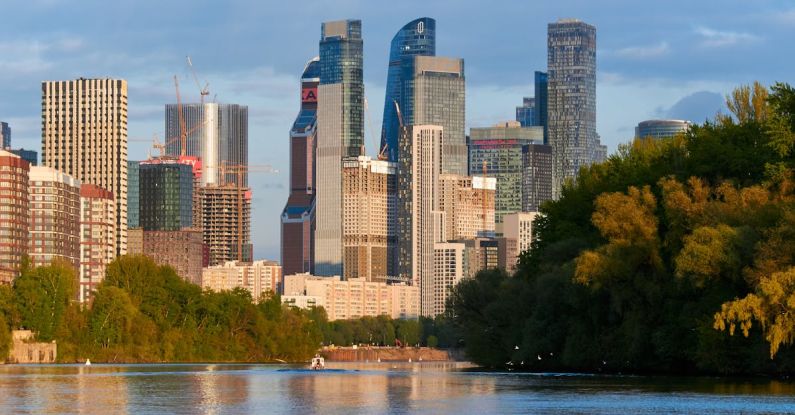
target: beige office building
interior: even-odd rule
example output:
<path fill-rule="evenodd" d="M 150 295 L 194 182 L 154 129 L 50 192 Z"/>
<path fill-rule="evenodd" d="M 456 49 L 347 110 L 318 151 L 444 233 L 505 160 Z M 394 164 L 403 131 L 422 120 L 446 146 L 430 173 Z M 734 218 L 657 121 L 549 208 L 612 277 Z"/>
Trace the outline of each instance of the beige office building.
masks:
<path fill-rule="evenodd" d="M 31 166 L 29 175 L 30 225 L 29 257 L 33 266 L 46 266 L 56 259 L 63 259 L 73 265 L 76 273 L 79 269 L 80 257 L 80 189 L 81 185 L 80 181 L 69 175 L 49 167 L 39 166 Z"/>
<path fill-rule="evenodd" d="M 251 263 L 244 263 L 232 261 L 216 266 L 202 269 L 201 287 L 215 291 L 226 291 L 238 288 L 243 288 L 251 292 L 252 298 L 256 302 L 267 297 L 273 293 L 279 293 L 282 282 L 282 267 L 276 262 L 263 260 L 259 260 Z"/>
<path fill-rule="evenodd" d="M 80 259 L 78 293 L 79 302 L 89 301 L 98 284 L 103 281 L 106 273 L 107 266 L 116 256 L 115 248 L 116 242 L 115 234 L 116 224 L 115 216 L 116 212 L 115 198 L 111 192 L 98 186 L 90 184 L 83 184 L 80 188 Z"/>
<path fill-rule="evenodd" d="M 398 277 L 403 280 L 419 288 L 422 297 L 421 304 L 431 304 L 433 296 L 434 244 L 439 237 L 435 223 L 440 219 L 439 210 L 438 185 L 441 166 L 441 147 L 443 140 L 443 128 L 439 126 L 427 125 L 401 127 L 399 140 L 398 187 Z M 422 315 L 430 314 L 423 310 Z"/>
<path fill-rule="evenodd" d="M 127 207 L 127 81 L 117 79 L 80 79 L 67 81 L 42 81 L 42 164 L 67 174 L 84 183 L 94 184 L 114 193 L 116 204 L 115 253 L 119 255 L 126 253 Z"/>
<path fill-rule="evenodd" d="M 495 230 L 495 204 L 496 178 L 485 178 L 481 176 L 465 176 L 450 174 L 441 174 L 439 178 L 439 210 L 444 212 L 444 236 L 441 241 L 465 239 L 473 239 L 480 236 L 493 234 Z"/>
<path fill-rule="evenodd" d="M 369 282 L 362 278 L 358 278 L 342 281 L 339 276 L 325 277 L 320 277 L 307 274 L 297 274 L 284 277 L 284 294 L 282 298 L 283 303 L 297 307 L 308 306 L 323 306 L 330 321 L 384 315 L 394 318 L 418 318 L 420 309 L 418 287 L 406 285 L 391 285 L 381 282 Z"/>
<path fill-rule="evenodd" d="M 343 159 L 342 183 L 343 189 L 343 271 L 345 279 L 362 278 L 368 281 L 386 281 L 388 276 L 395 276 L 395 264 L 397 236 L 396 231 L 397 222 L 396 163 L 372 159 L 366 156 Z"/>

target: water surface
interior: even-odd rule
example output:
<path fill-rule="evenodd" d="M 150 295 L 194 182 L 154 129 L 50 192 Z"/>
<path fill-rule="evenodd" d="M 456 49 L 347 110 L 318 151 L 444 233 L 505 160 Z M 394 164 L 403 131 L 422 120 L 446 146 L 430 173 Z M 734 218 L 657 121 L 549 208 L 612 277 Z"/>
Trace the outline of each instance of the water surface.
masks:
<path fill-rule="evenodd" d="M 74 365 L 0 366 L 0 413 L 157 414 L 286 413 L 351 414 L 363 413 L 488 414 L 536 413 L 653 414 L 685 413 L 716 414 L 730 413 L 759 414 L 795 413 L 795 383 L 761 379 L 686 378 L 559 374 L 529 374 L 474 372 L 462 363 L 333 364 L 329 367 L 342 371 L 306 372 L 301 366 L 200 364 L 180 365 L 95 365 L 89 367 Z"/>

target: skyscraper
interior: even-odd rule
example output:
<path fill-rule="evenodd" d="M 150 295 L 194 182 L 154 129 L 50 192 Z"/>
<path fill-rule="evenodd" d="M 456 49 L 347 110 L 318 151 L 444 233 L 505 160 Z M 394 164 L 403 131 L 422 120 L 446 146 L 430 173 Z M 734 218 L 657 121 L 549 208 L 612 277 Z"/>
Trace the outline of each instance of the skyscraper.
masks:
<path fill-rule="evenodd" d="M 29 175 L 30 167 L 29 163 L 17 155 L 0 149 L 0 213 L 0 232 L 3 236 L 0 246 L 0 284 L 12 284 L 14 279 L 18 276 L 22 258 L 28 251 L 29 237 Z"/>
<path fill-rule="evenodd" d="M 10 148 L 11 144 L 11 128 L 7 122 L 0 122 L 0 144 L 2 145 L 2 149 L 6 149 Z"/>
<path fill-rule="evenodd" d="M 140 161 L 128 161 L 128 197 L 127 201 L 128 209 L 127 228 L 131 229 L 140 227 L 139 196 L 139 181 Z"/>
<path fill-rule="evenodd" d="M 516 121 L 519 122 L 522 127 L 534 126 L 536 122 L 535 114 L 536 110 L 535 98 L 529 97 L 523 97 L 523 106 L 516 106 Z"/>
<path fill-rule="evenodd" d="M 553 158 L 553 197 L 558 198 L 565 180 L 575 178 L 580 168 L 591 164 L 598 145 L 596 130 L 596 31 L 595 27 L 575 19 L 563 19 L 548 25 L 548 141 L 552 148 Z"/>
<path fill-rule="evenodd" d="M 435 56 L 436 52 L 436 22 L 433 18 L 424 17 L 413 20 L 402 27 L 393 38 L 391 42 L 382 127 L 381 144 L 381 149 L 387 148 L 387 154 L 390 161 L 397 161 L 399 126 L 399 121 L 395 106 L 395 102 L 400 104 L 403 80 L 401 67 L 403 60 L 415 56 Z"/>
<path fill-rule="evenodd" d="M 112 192 L 116 200 L 116 237 L 115 251 L 118 256 L 126 253 L 127 202 L 127 81 L 117 79 L 80 79 L 67 81 L 46 81 L 42 83 L 42 166 L 51 167 L 73 177 L 83 183 L 94 184 Z"/>
<path fill-rule="evenodd" d="M 398 187 L 398 277 L 420 288 L 422 315 L 430 315 L 431 311 L 427 307 L 433 304 L 434 246 L 438 234 L 437 227 L 444 227 L 440 222 L 438 189 L 441 161 L 441 148 L 444 141 L 442 127 L 430 125 L 416 125 L 402 127 L 399 143 Z"/>
<path fill-rule="evenodd" d="M 465 83 L 463 59 L 428 56 L 414 56 L 403 60 L 402 69 L 402 86 L 400 106 L 405 125 L 438 125 L 444 128 L 444 141 L 442 145 L 441 169 L 443 173 L 466 175 L 468 170 L 467 161 L 467 148 L 465 132 Z"/>
<path fill-rule="evenodd" d="M 470 129 L 469 163 L 470 169 L 469 174 L 474 176 L 483 174 L 497 179 L 495 210 L 496 214 L 497 232 L 502 234 L 502 219 L 504 215 L 522 210 L 523 187 L 522 182 L 525 175 L 523 160 L 523 147 L 530 144 L 543 144 L 543 128 L 535 126 L 523 127 L 516 122 L 504 122 L 491 127 Z"/>
<path fill-rule="evenodd" d="M 535 71 L 534 76 L 534 104 L 534 126 L 541 126 L 544 130 L 544 144 L 548 144 L 548 74 L 545 72 Z"/>
<path fill-rule="evenodd" d="M 175 231 L 193 226 L 193 179 L 192 166 L 169 159 L 152 159 L 140 163 L 139 180 L 140 226 L 146 231 Z"/>
<path fill-rule="evenodd" d="M 311 271 L 312 253 L 312 225 L 314 214 L 313 209 L 315 190 L 315 147 L 317 128 L 317 104 L 318 84 L 320 80 L 320 67 L 319 58 L 315 57 L 306 64 L 301 79 L 301 104 L 299 113 L 290 131 L 290 195 L 281 216 L 281 263 L 286 275 Z"/>
<path fill-rule="evenodd" d="M 320 48 L 320 80 L 318 90 L 318 100 L 316 160 L 316 190 L 314 270 L 315 275 L 342 275 L 342 158 L 362 156 L 364 145 L 364 124 L 363 41 L 361 35 L 361 20 L 345 20 L 322 23 Z"/>
<path fill-rule="evenodd" d="M 225 183 L 237 183 L 239 177 L 235 174 L 227 173 L 225 178 L 220 177 L 221 166 L 248 166 L 248 107 L 244 105 L 210 103 L 194 104 L 182 104 L 182 115 L 186 131 L 186 156 L 195 156 L 201 158 L 202 172 L 202 185 Z M 172 156 L 181 156 L 181 122 L 177 104 L 167 104 L 165 110 L 166 154 Z M 248 173 L 242 175 L 242 182 L 238 184 L 244 187 L 248 185 Z"/>
<path fill-rule="evenodd" d="M 217 186 L 211 185 L 200 188 L 202 212 L 202 229 L 203 241 L 209 252 L 209 265 L 216 265 L 231 261 L 241 260 L 247 262 L 252 261 L 251 228 L 251 191 L 247 188 L 240 188 L 234 185 Z"/>
<path fill-rule="evenodd" d="M 80 191 L 81 185 L 80 181 L 67 174 L 46 166 L 35 166 L 30 169 L 29 181 L 30 213 L 30 234 L 29 253 L 31 264 L 35 266 L 46 266 L 56 259 L 61 259 L 70 263 L 78 273 L 79 269 L 81 245 L 80 224 Z"/>
<path fill-rule="evenodd" d="M 526 212 L 534 212 L 538 211 L 541 204 L 545 201 L 552 199 L 552 169 L 553 163 L 552 150 L 549 145 L 539 144 L 529 144 L 522 147 L 522 189 L 521 194 L 522 198 L 521 211 Z"/>

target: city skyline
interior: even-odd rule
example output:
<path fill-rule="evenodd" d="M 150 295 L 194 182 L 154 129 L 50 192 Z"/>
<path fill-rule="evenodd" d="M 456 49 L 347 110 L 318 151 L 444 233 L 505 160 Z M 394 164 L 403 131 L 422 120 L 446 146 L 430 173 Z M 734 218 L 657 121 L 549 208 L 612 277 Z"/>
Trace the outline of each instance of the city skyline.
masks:
<path fill-rule="evenodd" d="M 651 118 L 688 118 L 699 124 L 704 119 L 672 112 L 705 97 L 709 104 L 695 105 L 703 117 L 715 113 L 711 106 L 733 85 L 753 81 L 752 73 L 766 73 L 771 77 L 760 81 L 787 80 L 784 69 L 756 70 L 776 48 L 754 46 L 774 44 L 793 30 L 793 20 L 782 2 L 765 2 L 767 8 L 756 7 L 743 22 L 712 12 L 715 6 L 684 4 L 675 12 L 652 6 L 625 12 L 641 21 L 618 24 L 619 18 L 607 17 L 610 7 L 570 4 L 540 7 L 538 14 L 519 2 L 501 2 L 480 14 L 464 2 L 459 11 L 430 6 L 420 11 L 406 5 L 391 13 L 375 11 L 357 2 L 342 4 L 331 13 L 314 11 L 303 17 L 305 33 L 291 32 L 278 39 L 293 37 L 284 46 L 265 40 L 265 51 L 252 58 L 245 47 L 222 48 L 218 41 L 234 42 L 235 36 L 257 32 L 255 20 L 235 20 L 251 8 L 251 19 L 266 12 L 250 5 L 234 5 L 206 29 L 214 32 L 233 23 L 241 31 L 209 42 L 164 41 L 169 32 L 153 30 L 160 18 L 144 24 L 139 11 L 129 10 L 119 27 L 100 40 L 79 19 L 52 32 L 27 22 L 26 14 L 52 16 L 63 12 L 61 1 L 33 2 L 23 10 L 8 10 L 21 16 L 4 29 L 5 40 L 0 46 L 8 60 L 0 77 L 0 90 L 7 98 L 0 106 L 0 119 L 9 122 L 14 132 L 12 146 L 39 149 L 40 138 L 39 85 L 42 80 L 105 76 L 128 80 L 130 88 L 129 160 L 144 160 L 149 143 L 142 141 L 157 132 L 162 139 L 163 105 L 175 102 L 171 74 L 180 74 L 185 102 L 198 102 L 198 92 L 190 81 L 183 58 L 190 53 L 202 80 L 207 79 L 221 102 L 237 102 L 252 108 L 250 163 L 270 163 L 284 173 L 278 176 L 251 176 L 254 193 L 254 231 L 255 257 L 277 259 L 279 250 L 278 231 L 281 203 L 269 204 L 270 200 L 285 200 L 287 193 L 287 146 L 284 138 L 295 116 L 295 84 L 306 59 L 316 53 L 318 23 L 337 18 L 361 18 L 365 43 L 365 83 L 374 131 L 364 134 L 368 155 L 377 150 L 380 104 L 383 100 L 389 39 L 406 22 L 423 15 L 437 19 L 437 46 L 445 56 L 460 56 L 467 61 L 467 128 L 487 126 L 513 118 L 515 103 L 533 94 L 532 78 L 534 70 L 545 70 L 545 25 L 562 17 L 576 17 L 597 27 L 599 37 L 597 87 L 597 131 L 613 152 L 617 143 L 628 141 L 637 122 Z M 529 19 L 518 28 L 499 25 L 520 42 L 503 42 L 484 52 L 482 45 L 495 39 L 488 15 L 510 9 L 515 11 L 507 23 L 516 22 L 521 15 Z M 630 43 L 620 34 L 639 26 L 656 26 L 641 33 Z M 297 16 L 297 11 L 276 6 L 272 18 Z M 144 37 L 127 39 L 125 32 L 135 33 L 139 24 Z M 721 60 L 721 68 L 704 63 Z M 677 104 L 682 98 L 694 94 L 693 98 Z M 694 73 L 683 75 L 683 67 Z M 256 37 L 259 42 L 270 37 Z"/>

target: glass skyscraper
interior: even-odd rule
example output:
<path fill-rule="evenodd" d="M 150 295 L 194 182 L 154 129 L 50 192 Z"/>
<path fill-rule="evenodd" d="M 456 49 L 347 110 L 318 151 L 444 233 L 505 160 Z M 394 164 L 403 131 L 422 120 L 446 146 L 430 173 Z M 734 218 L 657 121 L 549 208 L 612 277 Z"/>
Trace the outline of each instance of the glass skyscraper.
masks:
<path fill-rule="evenodd" d="M 0 145 L 2 145 L 2 148 L 5 149 L 9 148 L 11 145 L 11 128 L 7 122 L 0 122 Z"/>
<path fill-rule="evenodd" d="M 360 20 L 344 20 L 322 23 L 320 46 L 320 71 L 318 91 L 316 162 L 316 172 L 314 275 L 342 275 L 342 213 L 342 162 L 344 157 L 357 157 L 364 153 L 364 122 L 363 45 Z"/>
<path fill-rule="evenodd" d="M 394 102 L 401 104 L 401 98 L 402 76 L 401 67 L 403 59 L 419 55 L 424 56 L 436 56 L 436 41 L 435 37 L 436 23 L 433 18 L 423 17 L 414 20 L 403 26 L 393 38 L 391 42 L 382 127 L 381 148 L 387 147 L 387 153 L 389 161 L 397 161 L 399 129 L 399 122 Z"/>
<path fill-rule="evenodd" d="M 128 160 L 127 164 L 128 168 L 128 198 L 127 205 L 128 209 L 127 224 L 127 229 L 140 228 L 139 202 L 139 177 L 140 161 L 136 161 Z"/>
<path fill-rule="evenodd" d="M 568 179 L 574 179 L 581 167 L 591 164 L 600 148 L 596 130 L 596 27 L 575 19 L 563 19 L 548 25 L 548 141 L 552 148 L 553 158 L 553 197 L 558 199 L 564 182 Z"/>
<path fill-rule="evenodd" d="M 193 183 L 193 173 L 190 165 L 167 159 L 154 159 L 139 163 L 139 198 L 140 226 L 146 231 L 175 231 L 192 226 Z"/>
<path fill-rule="evenodd" d="M 534 76 L 534 91 L 535 95 L 534 116 L 534 126 L 542 126 L 544 129 L 544 143 L 548 145 L 548 74 L 545 72 L 535 71 Z"/>
<path fill-rule="evenodd" d="M 535 115 L 536 109 L 535 98 L 529 97 L 523 97 L 523 105 L 516 107 L 516 121 L 519 122 L 522 127 L 529 127 L 535 125 Z"/>

